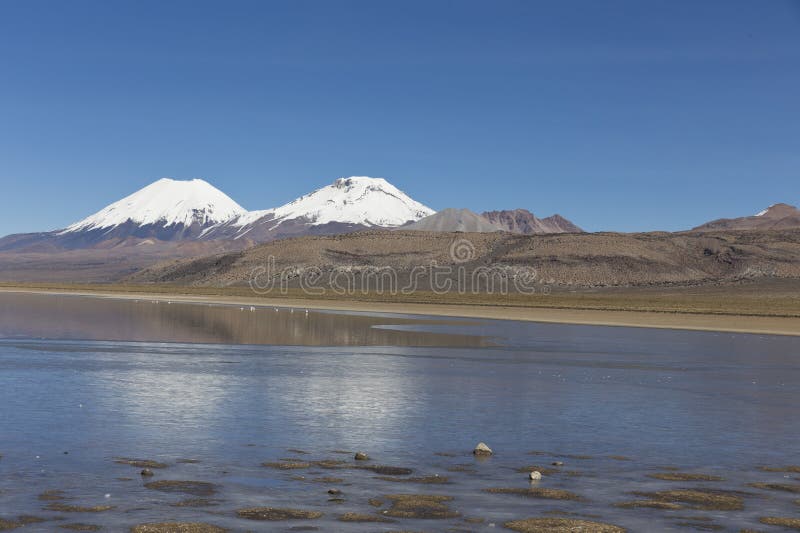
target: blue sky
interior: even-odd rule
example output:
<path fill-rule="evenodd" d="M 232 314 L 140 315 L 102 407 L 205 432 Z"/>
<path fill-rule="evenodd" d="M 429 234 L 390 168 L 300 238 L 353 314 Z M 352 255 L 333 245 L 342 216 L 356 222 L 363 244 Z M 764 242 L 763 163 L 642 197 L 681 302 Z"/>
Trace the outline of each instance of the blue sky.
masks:
<path fill-rule="evenodd" d="M 543 216 L 558 212 L 589 230 L 680 230 L 717 217 L 748 215 L 776 202 L 800 203 L 800 0 L 641 1 L 333 1 L 70 1 L 0 1 L 0 234 L 60 228 L 161 177 L 205 178 L 249 209 L 273 207 L 346 175 L 380 175 L 432 208 L 467 207 L 477 211 L 523 207 Z"/>

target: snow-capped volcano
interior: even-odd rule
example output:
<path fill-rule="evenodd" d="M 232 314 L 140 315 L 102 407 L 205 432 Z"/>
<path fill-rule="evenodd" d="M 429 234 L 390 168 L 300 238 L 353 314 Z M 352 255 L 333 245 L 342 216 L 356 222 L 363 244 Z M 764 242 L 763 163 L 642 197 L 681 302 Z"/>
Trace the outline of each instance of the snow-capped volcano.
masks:
<path fill-rule="evenodd" d="M 285 237 L 320 234 L 344 233 L 369 228 L 395 227 L 431 215 L 434 211 L 411 198 L 382 178 L 351 177 L 338 179 L 331 184 L 277 208 L 249 212 L 225 194 L 202 179 L 182 180 L 163 178 L 63 229 L 51 232 L 11 235 L 0 240 L 0 250 L 62 250 L 147 245 L 168 241 L 229 241 L 230 245 L 241 247 Z"/>
<path fill-rule="evenodd" d="M 203 229 L 247 213 L 247 211 L 225 194 L 202 179 L 194 179 L 185 181 L 163 178 L 118 201 L 111 204 L 94 214 L 63 229 L 59 234 L 108 229 L 128 224 L 139 226 L 157 226 L 161 228 L 180 227 L 188 228 L 194 227 Z"/>
<path fill-rule="evenodd" d="M 304 218 L 311 223 L 319 225 L 333 222 L 359 224 L 370 226 L 390 227 L 399 225 L 433 214 L 433 210 L 412 199 L 383 178 L 358 177 L 338 178 L 335 182 L 273 210 L 276 219 L 289 219 Z"/>
<path fill-rule="evenodd" d="M 383 178 L 359 177 L 353 176 L 336 180 L 331 184 L 277 208 L 250 212 L 208 229 L 202 236 L 209 239 L 246 237 L 258 241 L 263 241 L 286 236 L 308 233 L 316 234 L 333 233 L 375 227 L 395 227 L 433 214 L 434 210 L 414 200 Z"/>

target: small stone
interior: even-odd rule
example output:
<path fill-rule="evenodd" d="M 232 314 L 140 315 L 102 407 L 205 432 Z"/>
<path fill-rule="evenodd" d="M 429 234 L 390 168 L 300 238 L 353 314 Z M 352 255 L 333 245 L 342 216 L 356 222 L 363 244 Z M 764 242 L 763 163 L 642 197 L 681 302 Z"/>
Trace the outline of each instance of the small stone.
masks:
<path fill-rule="evenodd" d="M 362 452 L 356 452 L 354 458 L 358 461 L 364 461 L 369 460 L 369 456 L 366 453 Z"/>
<path fill-rule="evenodd" d="M 481 442 L 477 444 L 477 445 L 473 451 L 474 455 L 484 456 L 488 456 L 493 454 L 492 450 L 485 443 Z"/>
<path fill-rule="evenodd" d="M 341 494 L 341 490 L 337 489 L 330 489 L 326 492 L 331 495 L 337 495 Z"/>
<path fill-rule="evenodd" d="M 529 479 L 532 481 L 538 481 L 542 479 L 542 474 L 538 471 L 531 471 L 529 474 Z"/>
<path fill-rule="evenodd" d="M 559 467 L 564 466 L 564 463 L 561 461 L 555 461 L 551 463 L 553 465 L 551 466 L 555 466 Z"/>
<path fill-rule="evenodd" d="M 154 475 L 154 474 L 152 470 L 148 468 L 143 468 L 145 469 L 141 470 L 140 475 L 144 477 L 150 477 Z"/>

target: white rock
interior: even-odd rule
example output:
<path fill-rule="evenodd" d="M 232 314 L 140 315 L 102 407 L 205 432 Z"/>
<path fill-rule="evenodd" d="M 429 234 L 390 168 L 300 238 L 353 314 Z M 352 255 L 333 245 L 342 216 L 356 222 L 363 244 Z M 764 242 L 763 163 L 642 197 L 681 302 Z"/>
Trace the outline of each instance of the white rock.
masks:
<path fill-rule="evenodd" d="M 473 451 L 473 454 L 478 455 L 492 455 L 493 451 L 485 443 L 481 442 L 477 444 L 477 445 Z"/>
<path fill-rule="evenodd" d="M 530 472 L 529 477 L 531 481 L 537 481 L 542 479 L 542 474 L 538 471 L 534 471 Z"/>

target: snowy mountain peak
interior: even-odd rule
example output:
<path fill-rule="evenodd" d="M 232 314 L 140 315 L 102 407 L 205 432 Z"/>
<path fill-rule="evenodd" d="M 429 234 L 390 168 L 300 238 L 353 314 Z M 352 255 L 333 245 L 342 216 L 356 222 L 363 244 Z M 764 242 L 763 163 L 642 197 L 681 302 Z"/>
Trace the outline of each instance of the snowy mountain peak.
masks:
<path fill-rule="evenodd" d="M 432 209 L 414 200 L 383 178 L 354 176 L 336 179 L 332 184 L 322 188 L 275 209 L 248 213 L 237 220 L 236 226 L 244 226 L 264 217 L 268 217 L 276 222 L 299 219 L 311 225 L 320 225 L 330 223 L 354 224 L 368 226 L 393 227 L 417 220 L 434 213 Z"/>
<path fill-rule="evenodd" d="M 339 178 L 331 185 L 336 188 L 348 190 L 357 187 L 363 187 L 376 189 L 387 188 L 397 189 L 383 178 L 375 178 L 367 177 L 353 176 L 351 177 L 346 177 Z"/>
<path fill-rule="evenodd" d="M 766 209 L 756 214 L 755 217 L 781 217 L 793 215 L 798 215 L 798 209 L 791 205 L 784 203 L 777 203 L 771 205 Z"/>
<path fill-rule="evenodd" d="M 761 217 L 765 215 L 769 212 L 769 210 L 775 206 L 775 204 L 773 204 L 768 207 L 768 208 L 763 210 L 759 212 L 755 215 L 753 216 L 760 217 Z"/>
<path fill-rule="evenodd" d="M 205 227 L 227 221 L 248 212 L 225 194 L 202 179 L 180 180 L 162 178 L 90 216 L 67 227 L 61 234 L 99 229 L 113 228 L 130 222 L 139 226 L 155 225 L 165 228 L 182 225 L 188 227 L 195 225 Z"/>

